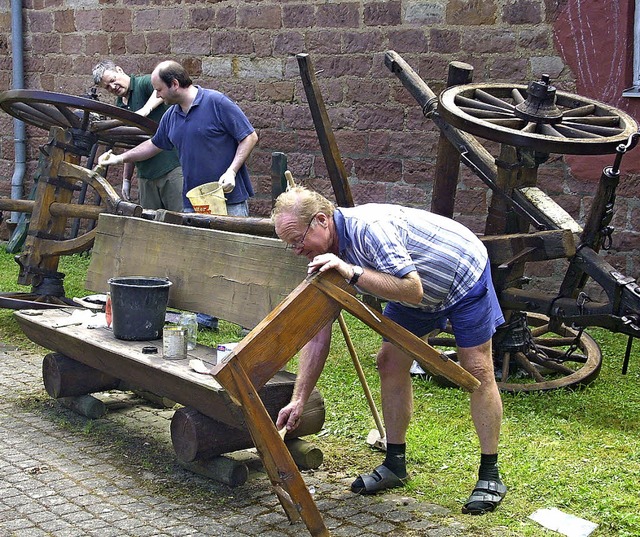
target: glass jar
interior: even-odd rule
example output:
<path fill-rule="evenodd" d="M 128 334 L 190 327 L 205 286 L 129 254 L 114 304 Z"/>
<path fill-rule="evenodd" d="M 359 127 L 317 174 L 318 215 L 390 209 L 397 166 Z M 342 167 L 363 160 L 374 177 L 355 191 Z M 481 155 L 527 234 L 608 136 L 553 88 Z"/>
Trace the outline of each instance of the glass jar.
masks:
<path fill-rule="evenodd" d="M 196 349 L 197 339 L 197 333 L 198 329 L 197 314 L 189 312 L 183 312 L 180 316 L 179 321 L 179 325 L 185 329 L 185 334 L 187 345 L 187 350 L 190 351 Z"/>

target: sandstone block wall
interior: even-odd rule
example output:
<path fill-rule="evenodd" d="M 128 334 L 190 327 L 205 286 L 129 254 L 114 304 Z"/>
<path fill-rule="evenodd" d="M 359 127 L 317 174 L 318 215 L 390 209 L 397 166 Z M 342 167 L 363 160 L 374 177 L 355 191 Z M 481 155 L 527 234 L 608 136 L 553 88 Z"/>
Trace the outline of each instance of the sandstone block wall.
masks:
<path fill-rule="evenodd" d="M 606 21 L 597 0 L 400 0 L 385 1 L 267 0 L 258 1 L 24 0 L 25 87 L 78 95 L 86 94 L 92 85 L 91 68 L 100 58 L 109 57 L 131 73 L 148 73 L 162 59 L 175 59 L 185 65 L 198 84 L 224 91 L 241 105 L 258 131 L 261 140 L 249 163 L 257 195 L 250 205 L 254 215 L 268 215 L 271 204 L 269 171 L 272 151 L 286 152 L 294 178 L 329 194 L 330 185 L 301 83 L 295 53 L 310 53 L 357 204 L 384 201 L 430 208 L 438 131 L 383 63 L 384 50 L 395 49 L 438 94 L 445 85 L 448 63 L 456 59 L 474 65 L 474 81 L 526 83 L 547 72 L 560 90 L 580 93 L 635 113 L 636 103 L 620 98 L 632 66 L 632 28 L 628 23 L 633 2 L 615 2 L 606 9 Z M 580 158 L 555 155 L 539 171 L 539 184 L 578 220 L 583 221 L 603 166 L 613 162 L 613 156 Z M 640 272 L 640 200 L 638 192 L 638 158 L 628 156 L 616 207 L 614 245 L 609 257 L 619 269 L 637 278 Z M 456 200 L 456 218 L 482 233 L 490 192 L 478 178 L 463 168 Z M 13 166 L 13 118 L 0 112 L 0 195 L 9 196 Z M 11 88 L 11 1 L 0 0 L 0 91 Z M 37 157 L 37 146 L 45 141 L 47 133 L 29 126 L 29 167 L 25 187 L 29 189 Z M 111 102 L 112 96 L 101 90 L 100 99 Z M 114 170 L 111 176 L 116 184 L 120 175 Z M 497 144 L 487 143 L 495 155 Z"/>

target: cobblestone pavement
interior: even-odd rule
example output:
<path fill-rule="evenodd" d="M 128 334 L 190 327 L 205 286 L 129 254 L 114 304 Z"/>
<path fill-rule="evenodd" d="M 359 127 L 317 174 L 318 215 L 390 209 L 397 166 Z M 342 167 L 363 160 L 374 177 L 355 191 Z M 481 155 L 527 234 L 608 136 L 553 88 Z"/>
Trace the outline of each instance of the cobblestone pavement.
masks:
<path fill-rule="evenodd" d="M 268 537 L 309 535 L 303 523 L 289 523 L 264 474 L 256 473 L 242 487 L 230 488 L 186 471 L 176 463 L 170 441 L 169 422 L 172 411 L 156 407 L 128 395 L 111 402 L 106 417 L 92 421 L 82 418 L 48 397 L 42 386 L 41 373 L 42 356 L 0 346 L 0 537 L 78 537 L 181 536 Z M 302 473 L 332 536 L 461 536 L 466 534 L 461 525 L 445 526 L 434 521 L 434 517 L 448 513 L 444 508 L 394 494 L 370 498 L 349 493 L 347 483 L 320 471 Z"/>

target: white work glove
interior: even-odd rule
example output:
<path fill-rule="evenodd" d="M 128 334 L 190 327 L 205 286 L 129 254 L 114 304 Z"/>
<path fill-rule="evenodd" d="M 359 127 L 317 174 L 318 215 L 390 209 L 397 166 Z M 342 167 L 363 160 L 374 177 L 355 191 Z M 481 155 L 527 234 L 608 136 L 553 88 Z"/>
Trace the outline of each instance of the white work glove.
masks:
<path fill-rule="evenodd" d="M 102 166 L 116 165 L 123 163 L 123 159 L 122 155 L 114 155 L 110 149 L 104 153 L 98 158 L 98 164 Z"/>
<path fill-rule="evenodd" d="M 126 201 L 131 201 L 130 197 L 131 187 L 131 181 L 127 179 L 123 179 L 122 189 L 121 190 L 122 198 Z"/>
<path fill-rule="evenodd" d="M 235 187 L 235 180 L 236 174 L 232 168 L 228 168 L 226 172 L 220 177 L 219 182 L 222 187 L 224 193 L 228 193 L 232 191 Z"/>

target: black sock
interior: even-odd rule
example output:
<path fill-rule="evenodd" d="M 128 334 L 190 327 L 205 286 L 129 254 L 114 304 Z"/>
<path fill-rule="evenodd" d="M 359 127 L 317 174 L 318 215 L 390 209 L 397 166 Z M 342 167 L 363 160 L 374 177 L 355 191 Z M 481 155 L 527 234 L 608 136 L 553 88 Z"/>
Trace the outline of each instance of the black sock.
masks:
<path fill-rule="evenodd" d="M 403 479 L 407 476 L 406 467 L 406 459 L 405 455 L 406 451 L 406 443 L 400 444 L 393 444 L 387 443 L 386 457 L 383 463 L 384 465 L 401 479 Z"/>
<path fill-rule="evenodd" d="M 478 475 L 479 479 L 486 480 L 493 480 L 501 483 L 497 461 L 498 461 L 498 454 L 481 454 L 481 458 L 479 470 Z"/>

